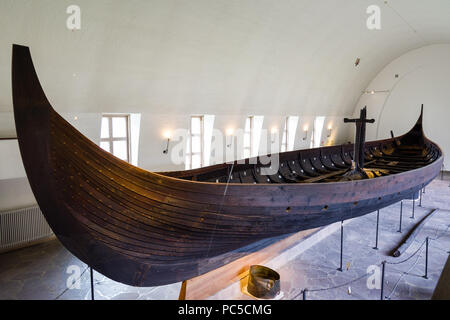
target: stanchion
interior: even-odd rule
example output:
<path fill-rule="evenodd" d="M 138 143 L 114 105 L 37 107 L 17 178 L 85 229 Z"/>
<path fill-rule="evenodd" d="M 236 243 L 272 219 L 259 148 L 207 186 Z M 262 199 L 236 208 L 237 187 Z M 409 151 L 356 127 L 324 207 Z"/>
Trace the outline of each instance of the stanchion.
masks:
<path fill-rule="evenodd" d="M 377 217 L 376 232 L 376 240 L 375 247 L 373 247 L 373 249 L 378 250 L 378 242 L 379 226 L 379 210 L 377 210 Z"/>
<path fill-rule="evenodd" d="M 340 259 L 340 266 L 337 270 L 342 272 L 343 270 L 343 221 L 341 221 L 341 242 Z"/>
<path fill-rule="evenodd" d="M 91 266 L 90 268 L 90 273 L 91 289 L 91 300 L 95 300 L 94 297 L 94 287 L 93 274 L 93 270 Z"/>
<path fill-rule="evenodd" d="M 383 261 L 382 263 L 382 267 L 381 284 L 381 288 L 380 299 L 383 300 L 384 300 L 384 286 L 385 270 L 385 265 L 386 261 Z"/>
<path fill-rule="evenodd" d="M 302 296 L 303 294 L 303 300 L 306 300 L 306 293 L 307 289 L 305 288 L 303 291 Z"/>
<path fill-rule="evenodd" d="M 426 247 L 425 264 L 425 276 L 424 274 L 423 278 L 428 279 L 428 260 L 429 244 L 429 237 L 426 237 Z"/>
<path fill-rule="evenodd" d="M 415 219 L 415 206 L 414 193 L 412 196 L 412 206 L 413 204 L 412 209 L 412 216 L 409 218 L 414 219 Z"/>
<path fill-rule="evenodd" d="M 419 195 L 420 199 L 419 203 L 419 207 L 422 207 L 422 189 L 420 189 L 420 194 Z"/>
<path fill-rule="evenodd" d="M 396 232 L 402 233 L 402 214 L 403 204 L 403 200 L 399 201 L 401 202 L 400 207 L 400 213 L 399 226 L 399 230 Z"/>

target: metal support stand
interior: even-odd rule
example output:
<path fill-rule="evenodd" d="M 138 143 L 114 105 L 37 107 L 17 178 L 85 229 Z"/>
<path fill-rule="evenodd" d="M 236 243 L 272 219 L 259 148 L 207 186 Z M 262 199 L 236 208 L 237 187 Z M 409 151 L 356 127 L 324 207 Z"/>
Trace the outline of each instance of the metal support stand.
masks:
<path fill-rule="evenodd" d="M 422 207 L 422 189 L 420 189 L 419 197 L 420 197 L 419 203 L 419 207 Z"/>
<path fill-rule="evenodd" d="M 343 270 L 343 221 L 341 221 L 341 242 L 340 259 L 340 266 L 337 270 L 342 272 Z"/>
<path fill-rule="evenodd" d="M 304 289 L 302 294 L 303 298 L 303 300 L 306 300 L 306 293 L 307 289 Z"/>
<path fill-rule="evenodd" d="M 412 216 L 409 218 L 414 219 L 415 219 L 415 204 L 414 195 L 413 193 L 412 200 Z"/>
<path fill-rule="evenodd" d="M 379 227 L 379 210 L 377 210 L 377 217 L 376 232 L 376 240 L 375 247 L 373 247 L 373 249 L 378 250 L 378 243 Z"/>
<path fill-rule="evenodd" d="M 396 232 L 402 233 L 402 214 L 403 206 L 403 202 L 401 199 L 400 212 L 399 226 L 399 230 Z"/>
<path fill-rule="evenodd" d="M 385 265 L 386 261 L 383 261 L 382 264 L 382 268 L 381 283 L 381 287 L 380 300 L 384 300 L 384 286 L 385 270 Z"/>
<path fill-rule="evenodd" d="M 428 279 L 428 260 L 429 244 L 429 237 L 427 237 L 426 240 L 426 248 L 425 265 L 425 276 L 424 274 L 423 278 Z"/>
<path fill-rule="evenodd" d="M 95 300 L 94 297 L 94 287 L 93 274 L 93 270 L 91 266 L 90 268 L 90 273 L 91 289 L 91 300 Z"/>

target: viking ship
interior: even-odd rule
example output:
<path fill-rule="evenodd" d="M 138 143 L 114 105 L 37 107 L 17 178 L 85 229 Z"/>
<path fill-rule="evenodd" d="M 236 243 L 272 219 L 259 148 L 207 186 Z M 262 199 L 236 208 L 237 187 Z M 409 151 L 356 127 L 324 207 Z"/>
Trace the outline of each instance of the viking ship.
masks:
<path fill-rule="evenodd" d="M 264 239 L 293 233 L 364 215 L 414 195 L 438 175 L 443 161 L 443 154 L 437 145 L 425 137 L 422 128 L 422 113 L 412 130 L 402 136 L 364 143 L 362 137 L 357 143 L 280 153 L 278 170 L 271 173 L 259 158 L 178 172 L 148 172 L 119 159 L 100 148 L 74 128 L 53 109 L 46 97 L 37 76 L 28 47 L 13 45 L 12 82 L 15 122 L 22 159 L 31 188 L 45 218 L 59 240 L 70 252 L 97 271 L 114 280 L 133 286 L 158 286 L 186 280 L 207 272 L 218 266 L 208 262 L 220 255 Z M 363 118 L 356 125 L 365 125 Z"/>

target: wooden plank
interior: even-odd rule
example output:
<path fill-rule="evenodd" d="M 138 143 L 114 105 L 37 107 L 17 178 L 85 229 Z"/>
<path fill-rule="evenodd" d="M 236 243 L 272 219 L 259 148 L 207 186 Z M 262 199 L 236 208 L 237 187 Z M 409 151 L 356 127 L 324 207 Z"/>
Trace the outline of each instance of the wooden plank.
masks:
<path fill-rule="evenodd" d="M 420 120 L 411 132 L 398 138 L 402 145 L 421 145 L 412 154 L 422 154 L 425 148 L 434 149 L 435 161 L 419 169 L 401 174 L 357 181 L 329 183 L 287 183 L 282 179 L 274 177 L 272 183 L 279 179 L 281 183 L 242 184 L 208 183 L 200 181 L 183 180 L 137 168 L 109 154 L 85 137 L 52 109 L 43 91 L 33 65 L 29 49 L 21 46 L 13 46 L 12 79 L 14 114 L 21 155 L 33 193 L 47 221 L 57 237 L 70 252 L 97 271 L 116 281 L 135 286 L 156 286 L 187 280 L 221 267 L 224 263 L 240 258 L 242 254 L 230 256 L 238 249 L 258 241 L 319 227 L 372 212 L 407 197 L 427 184 L 439 173 L 443 160 L 439 147 L 424 137 Z M 325 155 L 342 152 L 343 160 L 351 163 L 351 144 L 335 147 L 297 151 L 280 154 L 280 162 L 303 160 L 300 164 L 311 171 L 305 179 L 319 175 L 310 160 Z M 224 272 L 233 278 L 244 260 L 249 265 L 274 255 L 281 247 L 273 246 L 273 253 L 262 250 L 235 264 L 237 270 Z M 216 169 L 228 169 L 228 164 L 198 170 L 210 178 Z M 393 141 L 389 139 L 367 143 L 368 148 L 378 148 Z M 246 163 L 233 168 L 236 173 L 255 167 Z"/>

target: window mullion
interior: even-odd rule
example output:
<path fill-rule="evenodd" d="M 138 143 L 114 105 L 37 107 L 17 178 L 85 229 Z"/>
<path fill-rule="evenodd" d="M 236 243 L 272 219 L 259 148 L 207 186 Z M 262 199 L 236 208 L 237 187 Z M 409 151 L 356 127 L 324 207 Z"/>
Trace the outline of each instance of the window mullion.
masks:
<path fill-rule="evenodd" d="M 114 156 L 113 141 L 113 134 L 112 121 L 112 117 L 110 116 L 108 117 L 109 127 L 109 137 L 110 151 Z"/>

